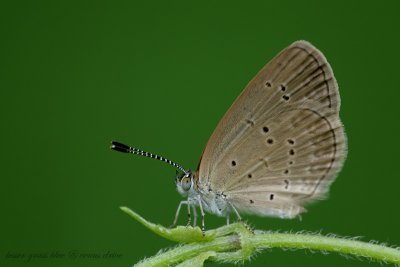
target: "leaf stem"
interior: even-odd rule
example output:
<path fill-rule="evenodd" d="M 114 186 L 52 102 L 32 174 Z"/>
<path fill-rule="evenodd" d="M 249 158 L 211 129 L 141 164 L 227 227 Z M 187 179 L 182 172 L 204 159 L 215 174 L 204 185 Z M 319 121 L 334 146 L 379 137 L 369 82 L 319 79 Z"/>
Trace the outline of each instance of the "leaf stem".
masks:
<path fill-rule="evenodd" d="M 258 248 L 280 248 L 303 249 L 308 249 L 318 251 L 327 251 L 367 258 L 381 262 L 388 263 L 400 264 L 400 250 L 397 248 L 387 247 L 387 246 L 343 238 L 323 236 L 318 234 L 304 234 L 274 233 L 270 233 L 257 234 L 251 238 L 252 245 Z"/>
<path fill-rule="evenodd" d="M 135 265 L 137 267 L 160 266 L 169 266 L 197 256 L 202 253 L 212 251 L 217 252 L 228 251 L 240 248 L 240 242 L 238 236 L 225 236 L 227 237 L 222 237 L 210 242 L 193 243 L 175 247 L 175 248 L 169 250 L 158 254 L 150 258 L 148 258 L 140 262 Z"/>
<path fill-rule="evenodd" d="M 210 260 L 220 262 L 228 262 L 233 263 L 246 261 L 257 251 L 268 248 L 297 249 L 305 249 L 324 252 L 335 252 L 340 254 L 366 258 L 377 261 L 381 263 L 387 263 L 400 264 L 400 249 L 386 246 L 382 244 L 375 244 L 351 239 L 332 236 L 325 236 L 318 234 L 290 233 L 280 233 L 268 231 L 251 231 L 242 223 L 236 223 L 207 231 L 204 237 L 199 227 L 186 227 L 180 226 L 170 229 L 149 222 L 133 211 L 125 207 L 120 207 L 123 211 L 155 233 L 165 238 L 181 243 L 177 247 L 161 252 L 154 256 L 143 260 L 135 265 L 143 267 L 152 266 L 167 266 L 179 264 L 182 266 L 192 266 L 190 267 L 202 266 L 205 260 Z"/>

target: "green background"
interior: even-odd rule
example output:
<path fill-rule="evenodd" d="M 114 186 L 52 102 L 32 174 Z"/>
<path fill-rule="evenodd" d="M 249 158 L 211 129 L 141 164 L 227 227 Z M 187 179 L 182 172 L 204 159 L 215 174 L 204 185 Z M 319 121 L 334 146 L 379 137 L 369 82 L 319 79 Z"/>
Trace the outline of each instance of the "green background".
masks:
<path fill-rule="evenodd" d="M 247 221 L 258 229 L 318 231 L 346 236 L 364 236 L 363 240 L 375 240 L 400 245 L 399 216 L 399 200 L 400 176 L 397 169 L 400 151 L 399 100 L 399 7 L 395 1 L 382 1 L 371 4 L 366 1 L 249 1 L 242 5 L 229 1 L 190 2 L 152 1 L 111 1 L 107 3 L 79 1 L 16 1 L 0 3 L 0 123 L 0 181 L 0 266 L 130 266 L 137 261 L 173 244 L 151 233 L 119 210 L 119 206 L 126 205 L 153 222 L 169 226 L 181 197 L 175 190 L 173 168 L 152 160 L 115 153 L 109 149 L 109 142 L 114 139 L 163 155 L 193 169 L 207 140 L 221 117 L 246 84 L 268 60 L 295 40 L 307 39 L 324 52 L 332 66 L 339 83 L 342 100 L 341 116 L 348 136 L 349 154 L 343 170 L 332 187 L 329 199 L 311 206 L 301 220 L 286 220 L 246 216 Z M 341 256 L 299 251 L 270 250 L 262 253 L 245 266 L 370 266 L 367 261 L 348 260 Z M 56 251 L 67 253 L 74 250 L 86 253 L 110 251 L 122 254 L 121 258 L 105 260 L 37 259 L 29 262 L 7 258 L 8 253 L 35 253 Z M 224 219 L 207 214 L 206 222 L 209 229 L 224 224 Z M 186 223 L 184 214 L 179 223 Z"/>

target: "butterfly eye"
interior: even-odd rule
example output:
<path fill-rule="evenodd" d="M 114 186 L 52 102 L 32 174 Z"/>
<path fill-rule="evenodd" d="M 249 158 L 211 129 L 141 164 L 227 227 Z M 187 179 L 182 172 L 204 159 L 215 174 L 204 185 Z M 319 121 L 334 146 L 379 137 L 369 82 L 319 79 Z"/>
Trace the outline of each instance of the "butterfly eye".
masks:
<path fill-rule="evenodd" d="M 191 178 L 187 177 L 184 177 L 181 181 L 181 185 L 184 190 L 187 191 L 191 188 Z"/>

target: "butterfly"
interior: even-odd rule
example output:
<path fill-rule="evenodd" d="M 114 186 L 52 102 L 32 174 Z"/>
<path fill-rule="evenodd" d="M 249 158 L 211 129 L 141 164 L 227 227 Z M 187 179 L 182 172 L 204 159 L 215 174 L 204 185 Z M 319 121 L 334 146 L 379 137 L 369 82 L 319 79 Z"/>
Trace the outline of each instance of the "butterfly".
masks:
<path fill-rule="evenodd" d="M 111 148 L 117 151 L 145 156 L 164 161 L 180 170 L 176 177 L 177 191 L 187 198 L 180 203 L 174 221 L 175 226 L 182 205 L 187 205 L 190 225 L 191 207 L 194 212 L 194 225 L 197 217 L 196 206 L 201 210 L 203 233 L 205 228 L 204 217 L 206 211 L 226 218 L 229 224 L 229 215 L 233 213 L 241 221 L 241 214 L 287 218 L 294 218 L 306 211 L 305 204 L 324 198 L 336 176 L 342 167 L 347 153 L 347 143 L 344 129 L 339 117 L 340 101 L 338 86 L 332 70 L 324 55 L 310 43 L 305 41 L 296 41 L 282 51 L 267 64 L 261 70 L 249 83 L 225 114 L 212 134 L 202 154 L 197 170 L 193 172 L 166 158 L 113 141 Z"/>

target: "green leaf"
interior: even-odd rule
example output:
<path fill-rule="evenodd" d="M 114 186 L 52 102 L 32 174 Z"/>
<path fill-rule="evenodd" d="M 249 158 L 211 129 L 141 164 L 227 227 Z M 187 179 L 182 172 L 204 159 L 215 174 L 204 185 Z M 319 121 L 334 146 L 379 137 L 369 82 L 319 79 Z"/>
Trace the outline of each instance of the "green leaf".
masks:
<path fill-rule="evenodd" d="M 126 207 L 120 207 L 120 209 L 126 213 L 139 222 L 147 228 L 153 232 L 169 240 L 181 243 L 204 242 L 210 241 L 215 239 L 215 234 L 212 232 L 208 232 L 204 235 L 199 227 L 183 226 L 178 226 L 174 228 L 169 228 L 149 222 L 139 215 L 130 209 Z"/>

